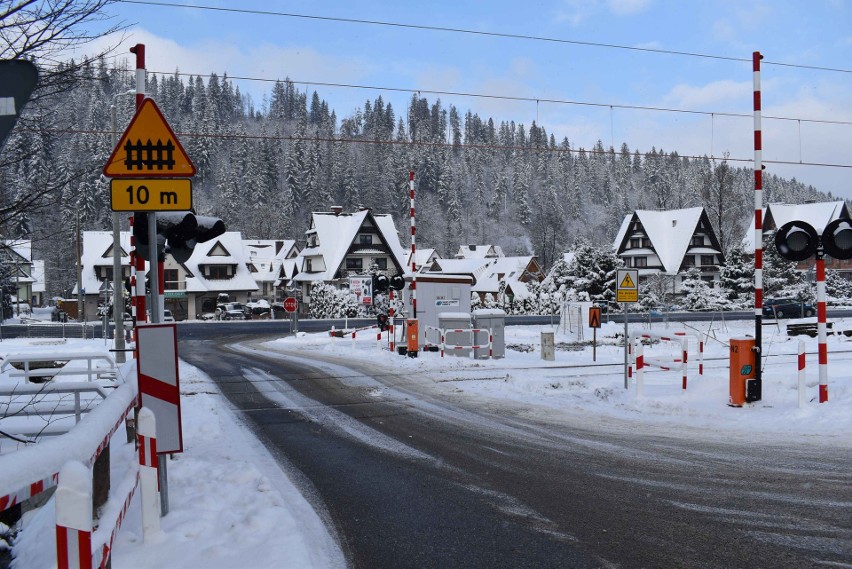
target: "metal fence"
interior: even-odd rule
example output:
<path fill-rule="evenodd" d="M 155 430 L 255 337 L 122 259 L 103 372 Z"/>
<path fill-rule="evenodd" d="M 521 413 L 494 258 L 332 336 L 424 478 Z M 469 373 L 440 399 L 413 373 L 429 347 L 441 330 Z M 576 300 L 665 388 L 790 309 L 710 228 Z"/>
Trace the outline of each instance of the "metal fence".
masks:
<path fill-rule="evenodd" d="M 85 323 L 38 323 L 36 324 L 6 324 L 0 325 L 0 341 L 9 339 L 20 338 L 62 338 L 95 339 L 96 326 Z"/>

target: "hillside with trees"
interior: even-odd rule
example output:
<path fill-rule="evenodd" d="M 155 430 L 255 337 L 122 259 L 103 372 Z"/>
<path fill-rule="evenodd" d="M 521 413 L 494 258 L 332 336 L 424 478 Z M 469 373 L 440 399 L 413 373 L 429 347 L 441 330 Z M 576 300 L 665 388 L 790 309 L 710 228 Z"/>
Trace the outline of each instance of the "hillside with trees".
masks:
<path fill-rule="evenodd" d="M 406 109 L 395 109 L 378 96 L 350 115 L 341 118 L 316 91 L 308 94 L 287 80 L 276 82 L 259 106 L 226 76 L 188 76 L 176 74 L 148 76 L 148 89 L 199 170 L 192 184 L 197 212 L 223 217 L 229 229 L 242 231 L 245 237 L 302 239 L 311 213 L 338 204 L 349 210 L 362 206 L 395 216 L 399 229 L 408 223 L 407 171 L 414 168 L 417 178 L 418 244 L 451 255 L 463 243 L 499 244 L 508 255 L 535 252 L 544 268 L 552 267 L 564 251 L 581 238 L 598 245 L 611 243 L 625 214 L 636 209 L 662 209 L 704 206 L 726 251 L 739 241 L 753 209 L 753 172 L 719 159 L 681 157 L 676 150 L 612 148 L 599 141 L 591 148 L 579 147 L 564 137 L 559 140 L 542 125 L 502 122 L 413 94 Z M 84 230 L 111 229 L 108 186 L 100 173 L 115 143 L 109 107 L 116 106 L 120 132 L 132 116 L 133 71 L 101 62 L 93 64 L 68 63 L 67 72 L 77 77 L 67 90 L 38 97 L 28 109 L 27 127 L 16 130 L 6 146 L 0 171 L 0 193 L 5 204 L 27 195 L 38 196 L 23 214 L 1 220 L 0 234 L 5 238 L 32 237 L 35 257 L 45 259 L 51 295 L 73 285 L 73 235 L 78 224 Z M 813 187 L 769 174 L 764 178 L 765 203 L 834 199 Z"/>

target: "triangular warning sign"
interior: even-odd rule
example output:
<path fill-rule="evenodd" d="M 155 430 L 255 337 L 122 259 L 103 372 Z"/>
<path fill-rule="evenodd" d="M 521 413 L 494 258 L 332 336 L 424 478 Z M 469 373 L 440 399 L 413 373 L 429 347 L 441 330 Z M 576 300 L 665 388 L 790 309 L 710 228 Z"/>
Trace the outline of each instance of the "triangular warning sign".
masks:
<path fill-rule="evenodd" d="M 626 273 L 624 277 L 624 278 L 619 286 L 619 288 L 636 288 L 636 285 L 631 278 L 629 273 Z"/>
<path fill-rule="evenodd" d="M 152 99 L 146 98 L 132 119 L 103 169 L 104 176 L 112 178 L 182 178 L 195 176 L 196 169 L 157 106 Z"/>

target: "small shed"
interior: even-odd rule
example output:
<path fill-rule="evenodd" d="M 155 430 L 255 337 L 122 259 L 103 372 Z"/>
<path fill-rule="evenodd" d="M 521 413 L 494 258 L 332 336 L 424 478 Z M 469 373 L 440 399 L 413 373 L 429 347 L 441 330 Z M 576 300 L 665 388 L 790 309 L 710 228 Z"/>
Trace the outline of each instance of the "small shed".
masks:
<path fill-rule="evenodd" d="M 471 289 L 473 278 L 466 275 L 432 274 L 418 274 L 416 284 L 417 313 L 418 325 L 421 331 L 420 335 L 422 348 L 425 336 L 422 332 L 426 326 L 438 327 L 438 315 L 445 312 L 464 313 L 470 316 L 471 310 Z M 411 275 L 405 276 L 408 284 L 404 292 L 407 313 L 411 318 L 411 293 L 410 289 Z"/>

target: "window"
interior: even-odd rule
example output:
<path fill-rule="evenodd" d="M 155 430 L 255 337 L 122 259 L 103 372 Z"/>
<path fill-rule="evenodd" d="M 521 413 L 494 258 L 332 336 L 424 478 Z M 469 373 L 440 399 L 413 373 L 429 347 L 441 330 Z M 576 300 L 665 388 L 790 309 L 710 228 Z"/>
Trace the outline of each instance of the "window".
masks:
<path fill-rule="evenodd" d="M 642 247 L 649 248 L 651 247 L 651 243 L 649 238 L 642 238 Z"/>
<path fill-rule="evenodd" d="M 305 267 L 304 267 L 306 272 L 313 272 L 312 265 L 312 259 L 305 259 Z"/>
<path fill-rule="evenodd" d="M 364 245 L 371 245 L 372 243 L 372 236 L 368 234 L 363 234 L 359 235 L 359 244 Z"/>
<path fill-rule="evenodd" d="M 630 247 L 633 248 L 637 248 L 641 247 L 641 241 L 643 241 L 639 238 L 631 238 L 630 241 Z"/>
<path fill-rule="evenodd" d="M 377 258 L 375 259 L 375 263 L 379 270 L 387 270 L 387 258 L 381 257 L 383 258 Z"/>
<path fill-rule="evenodd" d="M 684 259 L 683 263 L 684 267 L 691 267 L 695 265 L 695 260 L 694 256 L 690 255 L 689 256 L 685 256 Z"/>
<path fill-rule="evenodd" d="M 634 260 L 634 267 L 647 267 L 647 257 L 635 257 Z"/>
<path fill-rule="evenodd" d="M 113 279 L 113 267 L 101 267 L 101 280 L 112 281 Z"/>
<path fill-rule="evenodd" d="M 175 290 L 179 289 L 179 283 L 178 281 L 179 277 L 177 269 L 164 269 L 164 290 Z"/>
<path fill-rule="evenodd" d="M 229 267 L 225 265 L 211 265 L 207 267 L 207 275 L 209 279 L 214 279 L 221 280 L 230 278 Z"/>
<path fill-rule="evenodd" d="M 694 246 L 700 246 L 704 245 L 704 240 L 703 236 L 695 235 L 694 235 L 691 240 L 691 245 Z"/>
<path fill-rule="evenodd" d="M 346 258 L 346 266 L 345 264 L 347 270 L 361 270 L 363 266 L 363 258 Z"/>
<path fill-rule="evenodd" d="M 714 265 L 714 256 L 712 255 L 701 255 L 701 265 L 704 266 L 709 266 Z"/>

